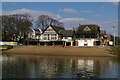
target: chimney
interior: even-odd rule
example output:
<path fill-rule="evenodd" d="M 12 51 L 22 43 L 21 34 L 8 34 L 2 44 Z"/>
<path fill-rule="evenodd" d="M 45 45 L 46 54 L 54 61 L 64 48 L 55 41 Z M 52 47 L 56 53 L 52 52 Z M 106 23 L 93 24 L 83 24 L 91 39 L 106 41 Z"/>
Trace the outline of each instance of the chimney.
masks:
<path fill-rule="evenodd" d="M 106 35 L 106 30 L 104 30 L 104 35 Z"/>
<path fill-rule="evenodd" d="M 75 31 L 74 27 L 72 27 L 72 31 Z"/>

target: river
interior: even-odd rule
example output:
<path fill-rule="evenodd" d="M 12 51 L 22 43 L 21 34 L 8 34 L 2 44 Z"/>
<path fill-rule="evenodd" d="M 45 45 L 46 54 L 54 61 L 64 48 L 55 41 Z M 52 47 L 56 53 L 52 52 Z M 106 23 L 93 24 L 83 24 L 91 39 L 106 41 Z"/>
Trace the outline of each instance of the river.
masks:
<path fill-rule="evenodd" d="M 120 60 L 119 61 L 117 57 L 92 57 L 68 56 L 49 56 L 31 55 L 10 55 L 4 54 L 6 55 L 2 55 L 2 77 L 5 78 L 120 78 L 119 74 L 119 70 Z"/>

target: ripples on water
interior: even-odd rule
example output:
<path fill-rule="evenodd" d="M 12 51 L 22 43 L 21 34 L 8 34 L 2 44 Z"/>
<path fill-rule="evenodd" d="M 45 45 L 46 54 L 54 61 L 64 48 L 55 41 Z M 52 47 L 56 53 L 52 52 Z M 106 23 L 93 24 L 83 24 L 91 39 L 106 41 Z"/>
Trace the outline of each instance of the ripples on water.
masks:
<path fill-rule="evenodd" d="M 2 74 L 3 78 L 118 78 L 118 64 L 120 64 L 117 58 L 115 57 L 78 57 L 58 56 L 60 57 L 56 56 L 39 56 L 21 55 L 3 55 L 2 58 L 2 70 L 3 70 Z"/>

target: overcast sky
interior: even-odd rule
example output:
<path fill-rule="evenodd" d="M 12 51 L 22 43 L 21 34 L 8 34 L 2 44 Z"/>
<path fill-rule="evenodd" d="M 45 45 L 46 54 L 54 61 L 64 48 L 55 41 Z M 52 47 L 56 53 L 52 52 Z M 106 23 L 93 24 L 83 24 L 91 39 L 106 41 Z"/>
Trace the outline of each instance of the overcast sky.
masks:
<path fill-rule="evenodd" d="M 58 20 L 59 21 L 64 23 L 65 25 L 64 27 L 67 29 L 71 29 L 72 26 L 77 27 L 78 27 L 79 24 L 98 24 L 101 28 L 102 29 L 106 29 L 108 33 L 112 34 L 114 32 L 113 30 L 113 26 L 117 27 L 116 28 L 116 34 L 119 34 L 117 33 L 118 21 L 118 4 L 115 2 L 3 2 L 2 5 L 2 11 L 3 15 L 14 14 L 19 13 L 23 14 L 25 13 L 29 14 L 34 18 L 32 19 L 36 20 L 38 16 L 43 14 L 48 15 L 53 18 Z"/>

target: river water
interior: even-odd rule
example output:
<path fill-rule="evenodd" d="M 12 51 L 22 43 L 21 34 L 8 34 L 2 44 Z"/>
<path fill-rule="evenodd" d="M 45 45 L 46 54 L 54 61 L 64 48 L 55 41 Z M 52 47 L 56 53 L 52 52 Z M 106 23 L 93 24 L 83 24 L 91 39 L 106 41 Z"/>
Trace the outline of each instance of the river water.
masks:
<path fill-rule="evenodd" d="M 87 57 L 69 56 L 47 56 L 29 55 L 2 55 L 2 77 L 5 78 L 120 78 L 119 74 L 119 70 L 120 60 L 117 59 L 119 58 L 113 57 Z"/>

